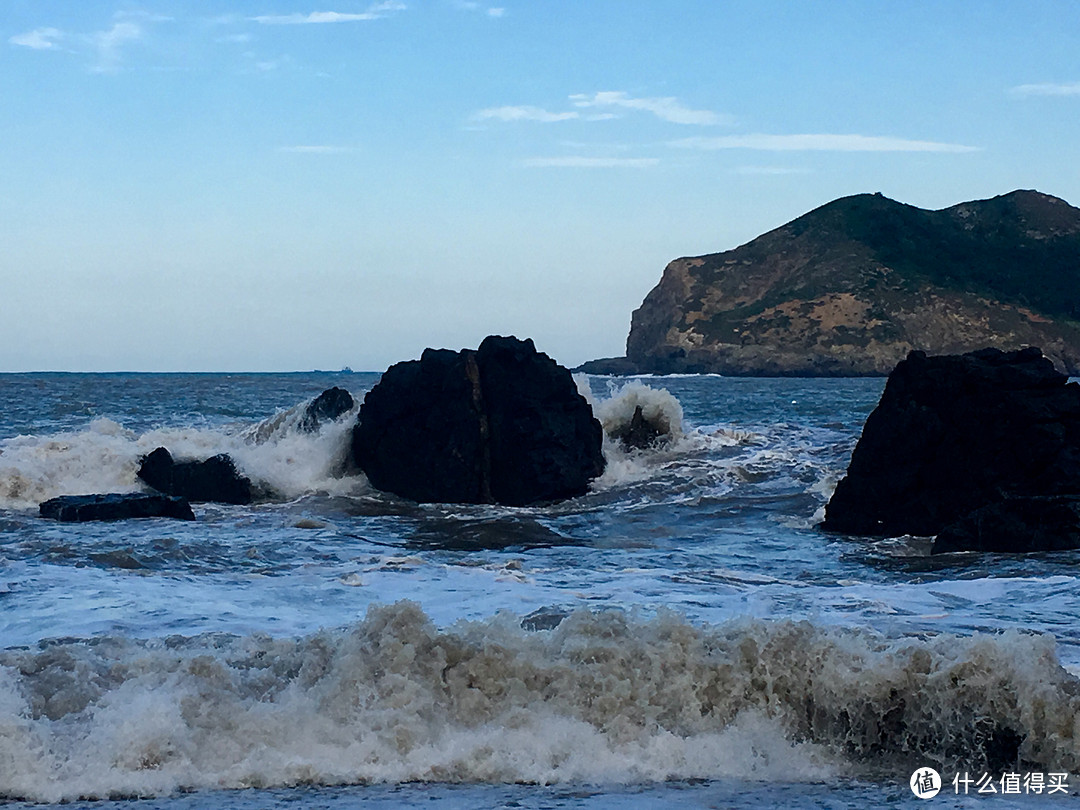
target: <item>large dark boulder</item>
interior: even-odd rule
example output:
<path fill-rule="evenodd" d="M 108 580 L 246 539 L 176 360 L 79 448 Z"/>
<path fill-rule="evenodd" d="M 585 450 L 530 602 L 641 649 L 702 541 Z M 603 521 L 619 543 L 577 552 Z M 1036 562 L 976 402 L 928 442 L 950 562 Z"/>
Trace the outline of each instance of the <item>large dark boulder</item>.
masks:
<path fill-rule="evenodd" d="M 419 360 L 394 364 L 365 397 L 353 435 L 353 458 L 376 488 L 422 502 L 495 503 L 521 505 L 558 500 L 586 493 L 590 480 L 603 472 L 602 428 L 578 390 L 569 371 L 535 348 L 532 341 L 506 337 L 487 337 L 476 351 L 425 350 Z"/>
<path fill-rule="evenodd" d="M 65 522 L 108 521 L 136 518 L 163 517 L 185 520 L 195 520 L 189 502 L 184 498 L 166 495 L 141 493 L 117 494 L 70 495 L 57 497 L 39 504 L 39 514 L 43 517 Z"/>
<path fill-rule="evenodd" d="M 316 433 L 324 424 L 338 419 L 342 416 L 351 411 L 355 404 L 353 398 L 349 392 L 336 386 L 324 391 L 306 406 L 298 424 L 299 431 L 310 433 Z"/>
<path fill-rule="evenodd" d="M 824 530 L 869 536 L 935 535 L 964 516 L 1009 497 L 1080 494 L 1080 385 L 1070 384 L 1035 347 L 1011 352 L 986 349 L 962 355 L 929 357 L 914 351 L 891 373 L 878 406 L 868 418 L 846 473 L 827 506 Z"/>
<path fill-rule="evenodd" d="M 1012 497 L 976 510 L 948 526 L 935 537 L 931 553 L 937 554 L 955 551 L 1018 552 L 1065 550 L 1080 548 L 1080 496 L 1059 495 L 1052 496 Z"/>
<path fill-rule="evenodd" d="M 231 457 L 226 454 L 220 454 L 204 460 L 175 460 L 166 448 L 159 447 L 142 459 L 137 473 L 138 477 L 151 487 L 165 494 L 180 496 L 194 502 L 219 502 L 233 504 L 249 504 L 252 500 L 252 485 L 249 479 L 238 472 Z"/>

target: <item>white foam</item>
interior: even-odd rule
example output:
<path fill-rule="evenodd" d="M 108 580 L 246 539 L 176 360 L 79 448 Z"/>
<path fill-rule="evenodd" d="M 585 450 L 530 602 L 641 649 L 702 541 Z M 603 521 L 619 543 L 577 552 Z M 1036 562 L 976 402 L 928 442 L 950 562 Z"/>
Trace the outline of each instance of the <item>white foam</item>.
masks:
<path fill-rule="evenodd" d="M 650 387 L 635 379 L 611 391 L 609 397 L 594 404 L 594 413 L 604 427 L 605 433 L 610 434 L 629 424 L 637 408 L 641 408 L 643 418 L 672 441 L 676 441 L 683 435 L 683 412 L 681 404 L 667 389 Z"/>
<path fill-rule="evenodd" d="M 110 638 L 0 654 L 0 795 L 46 801 L 120 795 L 149 795 L 198 788 L 417 781 L 634 783 L 668 779 L 736 777 L 790 782 L 851 775 L 862 758 L 903 766 L 912 755 L 930 763 L 953 757 L 972 770 L 985 760 L 988 736 L 1005 728 L 1021 737 L 1021 757 L 1046 769 L 1074 772 L 1080 765 L 1078 682 L 1057 663 L 1052 638 L 1012 633 L 888 642 L 870 633 L 823 628 L 804 623 L 742 620 L 700 629 L 667 611 L 650 620 L 619 612 L 574 612 L 554 629 L 527 633 L 509 613 L 441 630 L 412 602 L 373 607 L 359 624 L 298 639 L 212 636 L 144 642 Z"/>
<path fill-rule="evenodd" d="M 232 456 L 240 472 L 281 498 L 289 500 L 314 491 L 345 495 L 367 488 L 363 476 L 344 476 L 352 425 L 352 414 L 324 424 L 315 434 L 296 429 L 307 401 L 248 429 L 158 428 L 139 435 L 108 419 L 96 419 L 83 430 L 43 436 L 19 436 L 0 443 L 0 508 L 25 509 L 58 495 L 110 492 L 134 492 L 143 489 L 136 476 L 140 458 L 158 447 L 165 446 L 175 458 L 206 458 L 223 452 Z"/>

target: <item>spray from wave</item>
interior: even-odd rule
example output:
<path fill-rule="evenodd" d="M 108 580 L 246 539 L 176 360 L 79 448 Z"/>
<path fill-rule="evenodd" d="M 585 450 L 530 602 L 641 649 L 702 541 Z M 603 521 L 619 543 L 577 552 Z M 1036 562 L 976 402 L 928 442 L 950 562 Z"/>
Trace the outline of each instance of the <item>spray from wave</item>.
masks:
<path fill-rule="evenodd" d="M 371 607 L 363 622 L 296 640 L 216 635 L 143 641 L 113 637 L 0 652 L 0 796 L 49 801 L 87 797 L 156 795 L 185 789 L 417 781 L 557 783 L 570 781 L 633 783 L 670 779 L 735 777 L 781 781 L 817 780 L 871 766 L 896 774 L 915 762 L 973 770 L 1022 761 L 1053 771 L 1080 768 L 1080 683 L 1057 663 L 1052 638 L 1018 634 L 888 642 L 868 633 L 816 627 L 807 623 L 740 621 L 700 629 L 669 613 L 648 620 L 618 612 L 577 611 L 551 630 L 526 631 L 508 614 L 439 631 L 415 603 Z"/>
<path fill-rule="evenodd" d="M 224 429 L 163 427 L 138 434 L 107 418 L 94 419 L 84 430 L 41 436 L 19 436 L 0 443 L 0 508 L 26 509 L 59 495 L 111 492 L 135 492 L 143 489 L 135 474 L 142 456 L 163 445 L 177 458 L 205 458 L 222 453 L 232 456 L 240 472 L 277 497 L 287 501 L 311 492 L 347 494 L 364 489 L 366 482 L 360 477 L 344 477 L 355 410 L 310 432 L 300 429 L 310 399 L 252 426 Z"/>
<path fill-rule="evenodd" d="M 619 386 L 610 385 L 607 397 L 598 400 L 592 394 L 587 375 L 574 375 L 579 391 L 588 400 L 604 430 L 603 452 L 607 463 L 604 474 L 595 482 L 595 489 L 608 490 L 656 478 L 677 467 L 696 479 L 700 477 L 695 461 L 715 452 L 744 446 L 756 442 L 759 438 L 750 432 L 721 429 L 708 433 L 685 426 L 682 404 L 665 388 L 654 388 L 636 379 Z M 724 478 L 729 474 L 709 463 L 707 477 Z M 646 426 L 638 441 L 634 439 L 635 423 Z"/>

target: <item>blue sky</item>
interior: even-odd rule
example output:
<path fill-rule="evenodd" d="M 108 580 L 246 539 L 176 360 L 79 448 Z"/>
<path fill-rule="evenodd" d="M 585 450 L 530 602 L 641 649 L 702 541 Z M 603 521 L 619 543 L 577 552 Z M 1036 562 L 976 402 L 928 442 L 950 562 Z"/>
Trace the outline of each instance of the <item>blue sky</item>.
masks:
<path fill-rule="evenodd" d="M 564 365 L 622 353 L 631 315 L 672 258 L 728 250 L 838 196 L 871 191 L 930 209 L 1031 187 L 1080 205 L 1080 2 L 1052 2 L 781 2 L 552 0 L 477 2 L 454 0 L 273 0 L 123 3 L 94 0 L 0 0 L 0 370 L 296 370 L 343 367 L 378 370 L 430 347 L 473 347 L 489 333 L 527 335 Z"/>

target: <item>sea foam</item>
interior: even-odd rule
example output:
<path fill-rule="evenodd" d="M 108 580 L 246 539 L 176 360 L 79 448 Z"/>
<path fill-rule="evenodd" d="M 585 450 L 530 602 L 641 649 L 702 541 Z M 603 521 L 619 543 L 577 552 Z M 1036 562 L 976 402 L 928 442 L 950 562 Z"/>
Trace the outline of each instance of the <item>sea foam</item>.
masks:
<path fill-rule="evenodd" d="M 59 495 L 110 492 L 134 492 L 143 489 L 135 474 L 142 456 L 164 445 L 177 458 L 206 458 L 223 452 L 232 456 L 240 472 L 279 500 L 290 500 L 313 491 L 345 495 L 367 488 L 363 476 L 344 476 L 354 412 L 324 425 L 314 434 L 299 430 L 299 422 L 310 399 L 250 427 L 239 426 L 233 430 L 189 427 L 157 428 L 138 435 L 108 418 L 94 419 L 85 429 L 41 436 L 20 436 L 0 442 L 0 508 L 26 509 Z"/>
<path fill-rule="evenodd" d="M 416 781 L 556 783 L 560 782 L 637 783 L 671 779 L 735 777 L 775 781 L 820 780 L 872 767 L 906 775 L 912 763 L 966 770 L 997 767 L 1010 755 L 1037 768 L 1065 771 L 1080 769 L 1080 683 L 1057 663 L 1052 638 L 1018 633 L 888 641 L 868 632 L 822 628 L 803 622 L 743 620 L 699 628 L 670 612 L 648 619 L 618 611 L 575 611 L 552 630 L 527 631 L 509 614 L 439 630 L 415 603 L 372 606 L 362 622 L 298 639 L 212 635 L 140 641 L 119 637 L 63 642 L 0 652 L 0 796 L 55 801 L 80 797 L 147 796 L 189 789 Z"/>

